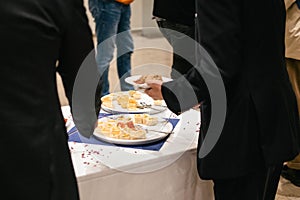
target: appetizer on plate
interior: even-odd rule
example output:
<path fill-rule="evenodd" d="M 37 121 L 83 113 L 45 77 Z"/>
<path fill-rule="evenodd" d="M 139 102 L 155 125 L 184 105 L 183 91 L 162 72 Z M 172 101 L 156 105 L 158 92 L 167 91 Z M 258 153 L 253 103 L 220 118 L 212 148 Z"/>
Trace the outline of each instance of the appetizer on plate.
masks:
<path fill-rule="evenodd" d="M 104 106 L 110 108 L 115 108 L 113 101 L 116 101 L 119 106 L 121 106 L 122 109 L 126 109 L 130 111 L 138 110 L 137 109 L 139 105 L 139 104 L 137 100 L 140 100 L 141 98 L 141 93 L 137 91 L 131 90 L 125 93 L 113 93 L 105 96 L 101 98 L 102 104 Z"/>
<path fill-rule="evenodd" d="M 144 84 L 148 81 L 152 80 L 156 80 L 163 81 L 163 79 L 161 75 L 142 75 L 141 77 L 134 81 L 134 83 L 139 84 Z"/>
<path fill-rule="evenodd" d="M 134 114 L 132 118 L 127 116 L 121 115 L 115 118 L 106 118 L 99 121 L 97 126 L 96 131 L 98 131 L 102 134 L 108 137 L 119 139 L 135 140 L 136 139 L 145 139 L 146 137 L 147 130 L 142 127 L 141 125 L 153 126 L 157 124 L 158 120 L 157 117 L 153 117 L 147 114 Z"/>

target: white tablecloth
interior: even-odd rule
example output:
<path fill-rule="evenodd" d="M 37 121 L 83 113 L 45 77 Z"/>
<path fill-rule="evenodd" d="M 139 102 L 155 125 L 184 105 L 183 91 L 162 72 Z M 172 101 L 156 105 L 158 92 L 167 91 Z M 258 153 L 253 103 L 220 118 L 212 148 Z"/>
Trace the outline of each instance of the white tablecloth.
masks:
<path fill-rule="evenodd" d="M 198 176 L 196 166 L 196 149 L 199 130 L 200 118 L 199 111 L 193 110 L 189 110 L 181 115 L 179 123 L 170 136 L 159 151 L 153 151 L 113 146 L 108 146 L 69 142 L 71 153 L 79 188 L 80 196 L 82 200 L 152 200 L 213 200 L 212 182 L 201 180 Z M 62 107 L 63 113 L 65 117 L 70 119 L 69 107 Z M 68 129 L 74 125 L 68 119 L 67 126 Z M 167 110 L 164 115 L 169 116 L 170 111 Z"/>

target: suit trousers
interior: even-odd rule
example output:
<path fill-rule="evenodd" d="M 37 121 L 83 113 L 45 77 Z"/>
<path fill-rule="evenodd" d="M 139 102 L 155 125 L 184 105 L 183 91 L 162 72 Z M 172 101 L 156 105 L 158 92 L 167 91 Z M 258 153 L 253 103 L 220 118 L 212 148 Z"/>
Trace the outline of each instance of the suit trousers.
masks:
<path fill-rule="evenodd" d="M 293 59 L 287 58 L 286 61 L 287 68 L 290 80 L 291 83 L 297 99 L 299 115 L 300 115 L 300 60 Z M 298 170 L 300 170 L 300 153 L 296 158 L 291 161 L 287 162 L 287 166 L 290 168 Z"/>
<path fill-rule="evenodd" d="M 270 166 L 266 168 L 252 172 L 244 176 L 230 179 L 213 180 L 214 184 L 214 188 L 215 200 L 274 200 L 277 190 L 280 175 L 282 168 L 282 163 L 274 166 Z"/>

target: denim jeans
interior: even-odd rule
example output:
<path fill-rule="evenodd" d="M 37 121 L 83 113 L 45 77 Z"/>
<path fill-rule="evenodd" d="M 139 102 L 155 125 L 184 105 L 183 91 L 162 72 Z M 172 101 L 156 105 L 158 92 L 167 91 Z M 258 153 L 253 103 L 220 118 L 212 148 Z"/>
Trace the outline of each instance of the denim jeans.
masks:
<path fill-rule="evenodd" d="M 194 66 L 195 62 L 195 48 L 194 39 L 195 31 L 194 26 L 189 26 L 181 24 L 175 23 L 171 21 L 163 19 L 163 20 L 157 19 L 157 23 L 163 36 L 168 40 L 173 49 L 173 62 L 171 74 L 171 78 L 175 79 L 182 75 L 187 73 Z"/>
<path fill-rule="evenodd" d="M 133 86 L 125 82 L 125 78 L 130 76 L 131 66 L 131 55 L 133 51 L 133 42 L 130 30 L 130 24 L 131 10 L 130 5 L 125 5 L 112 0 L 89 0 L 89 8 L 95 21 L 96 26 L 97 42 L 97 51 L 96 58 L 98 69 L 103 79 L 103 87 L 101 97 L 109 93 L 109 88 L 108 73 L 110 64 L 114 56 L 115 49 L 117 49 L 117 67 L 121 90 L 124 91 L 133 89 Z"/>

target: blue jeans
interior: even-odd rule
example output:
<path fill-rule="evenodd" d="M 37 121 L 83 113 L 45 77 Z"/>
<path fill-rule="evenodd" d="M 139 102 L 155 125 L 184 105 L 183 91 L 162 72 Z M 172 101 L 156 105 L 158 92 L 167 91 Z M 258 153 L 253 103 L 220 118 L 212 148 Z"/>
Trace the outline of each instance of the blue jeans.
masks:
<path fill-rule="evenodd" d="M 119 3 L 115 1 L 107 0 L 89 0 L 89 8 L 95 21 L 96 26 L 97 42 L 98 43 L 97 47 L 96 62 L 97 60 L 98 69 L 103 79 L 103 87 L 101 97 L 109 93 L 109 86 L 108 75 L 109 67 L 114 55 L 115 48 L 117 48 L 117 67 L 121 90 L 124 91 L 133 89 L 133 86 L 128 84 L 124 80 L 125 78 L 130 76 L 131 66 L 131 55 L 133 51 L 133 42 L 130 30 L 130 24 L 131 10 L 130 5 L 126 5 Z"/>

